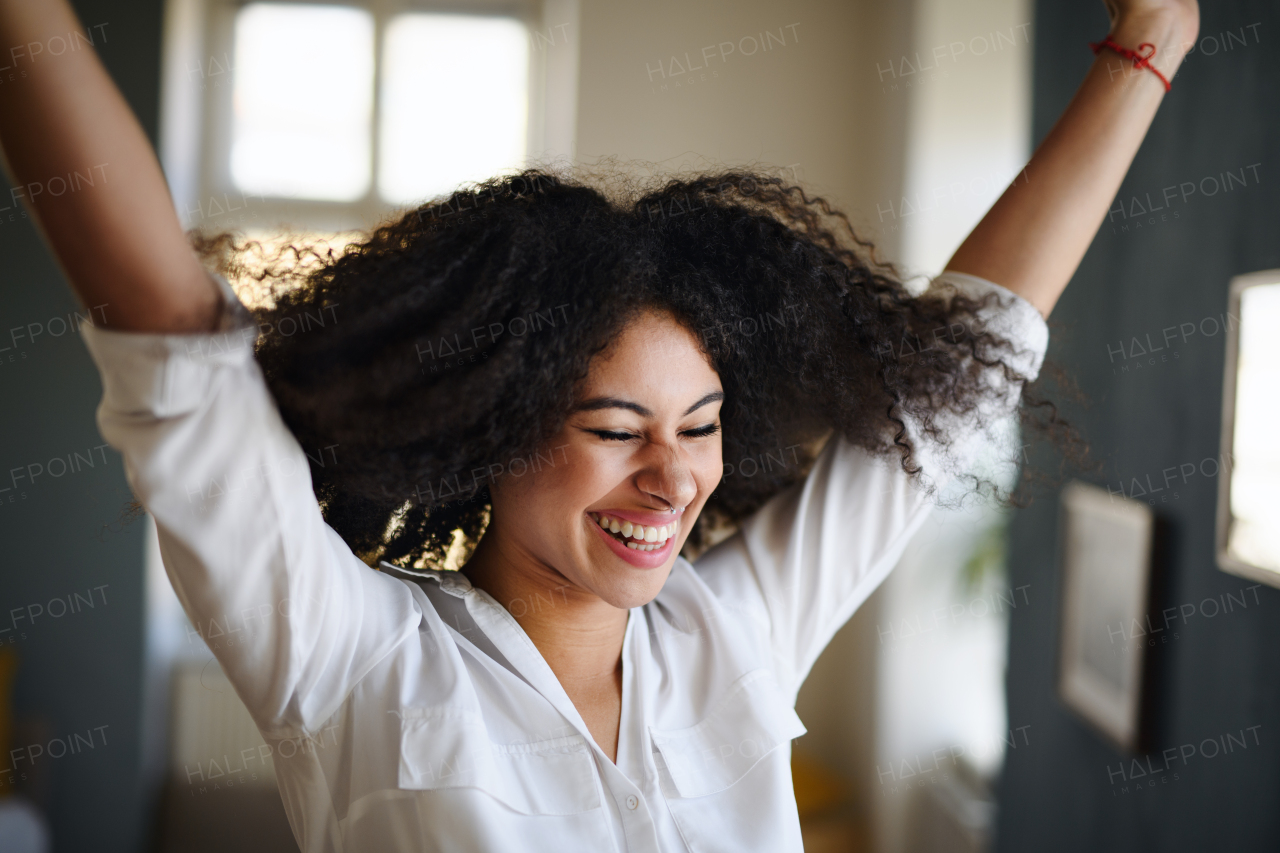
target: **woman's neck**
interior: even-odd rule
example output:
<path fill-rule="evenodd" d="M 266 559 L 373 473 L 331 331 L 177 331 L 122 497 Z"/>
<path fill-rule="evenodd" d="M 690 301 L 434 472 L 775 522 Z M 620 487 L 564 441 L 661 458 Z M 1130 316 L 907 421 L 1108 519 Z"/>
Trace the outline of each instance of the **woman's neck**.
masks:
<path fill-rule="evenodd" d="M 506 608 L 516 619 L 542 655 L 595 740 L 610 760 L 616 761 L 622 702 L 622 650 L 629 612 L 609 604 L 595 594 L 571 583 L 552 567 L 517 549 L 505 547 L 500 536 L 486 536 L 462 571 L 475 587 L 483 590 Z"/>
<path fill-rule="evenodd" d="M 595 594 L 573 584 L 553 568 L 525 554 L 506 548 L 500 537 L 486 536 L 462 570 L 474 586 L 483 590 L 508 610 L 525 631 L 569 694 L 593 693 L 606 685 L 619 684 L 621 653 L 629 612 L 609 604 Z"/>

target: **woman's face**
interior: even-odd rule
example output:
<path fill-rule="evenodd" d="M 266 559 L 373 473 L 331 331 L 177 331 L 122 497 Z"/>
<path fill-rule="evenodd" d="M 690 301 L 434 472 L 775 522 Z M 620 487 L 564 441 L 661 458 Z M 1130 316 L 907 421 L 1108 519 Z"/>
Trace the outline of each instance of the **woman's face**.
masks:
<path fill-rule="evenodd" d="M 506 565 L 599 597 L 615 607 L 626 609 L 651 602 L 663 585 L 691 527 L 723 473 L 719 414 L 724 393 L 718 375 L 698 346 L 697 339 L 671 315 L 650 310 L 628 325 L 608 349 L 595 358 L 579 394 L 577 408 L 539 457 L 540 463 L 525 476 L 504 476 L 492 485 L 493 515 L 485 539 L 495 535 Z"/>

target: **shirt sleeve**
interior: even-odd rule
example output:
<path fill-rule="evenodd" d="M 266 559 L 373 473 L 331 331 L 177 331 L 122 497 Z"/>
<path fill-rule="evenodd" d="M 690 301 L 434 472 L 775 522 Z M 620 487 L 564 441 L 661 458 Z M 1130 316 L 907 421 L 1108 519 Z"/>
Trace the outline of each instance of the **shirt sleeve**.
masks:
<path fill-rule="evenodd" d="M 766 647 L 772 649 L 779 681 L 793 698 L 824 647 L 897 563 L 911 537 L 924 522 L 949 474 L 968 470 L 994 437 L 983 427 L 1016 410 L 1024 381 L 1009 381 L 998 367 L 983 372 L 983 379 L 994 392 L 975 413 L 962 417 L 939 412 L 939 422 L 950 441 L 945 449 L 923 441 L 908 421 L 924 476 L 918 482 L 905 473 L 897 459 L 879 459 L 838 436 L 828 442 L 805 480 L 779 493 L 743 523 L 735 534 L 702 555 L 695 564 L 701 578 L 724 604 L 756 626 Z M 1021 297 L 985 279 L 947 271 L 933 281 L 933 288 L 951 289 L 977 299 L 995 294 L 975 319 L 986 329 L 1009 340 L 1017 350 L 1008 361 L 1027 382 L 1038 376 L 1048 341 L 1047 326 L 1038 311 Z"/>
<path fill-rule="evenodd" d="M 421 615 L 406 585 L 363 564 L 323 519 L 312 490 L 308 456 L 319 463 L 340 464 L 341 446 L 304 450 L 284 424 L 253 355 L 258 328 L 224 280 L 214 276 L 227 304 L 218 332 L 180 335 L 124 332 L 85 325 L 81 331 L 104 384 L 96 419 L 104 439 L 123 455 L 126 474 L 135 495 L 155 519 L 164 566 L 184 610 L 217 659 L 265 736 L 288 737 L 310 732 L 336 711 L 355 684 L 399 643 L 414 633 Z"/>

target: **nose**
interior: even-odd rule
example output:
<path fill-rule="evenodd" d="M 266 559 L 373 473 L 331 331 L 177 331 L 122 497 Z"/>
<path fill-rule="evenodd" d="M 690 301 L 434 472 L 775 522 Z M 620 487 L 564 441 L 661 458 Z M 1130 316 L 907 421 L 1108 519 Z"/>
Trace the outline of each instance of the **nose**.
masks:
<path fill-rule="evenodd" d="M 656 444 L 651 446 L 651 455 L 637 475 L 636 484 L 639 489 L 678 509 L 688 506 L 696 496 L 698 488 L 691 466 L 678 447 Z"/>

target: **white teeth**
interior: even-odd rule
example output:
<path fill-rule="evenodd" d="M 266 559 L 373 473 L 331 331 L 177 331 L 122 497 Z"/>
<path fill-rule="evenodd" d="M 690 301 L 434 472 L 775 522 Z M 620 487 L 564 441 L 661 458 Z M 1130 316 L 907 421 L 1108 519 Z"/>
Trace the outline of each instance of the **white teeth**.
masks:
<path fill-rule="evenodd" d="M 668 539 L 676 535 L 680 522 L 675 521 L 667 525 L 648 527 L 621 519 L 611 518 L 602 514 L 593 516 L 594 520 L 603 529 L 627 539 L 625 543 L 628 548 L 641 551 L 651 551 L 664 547 Z"/>

